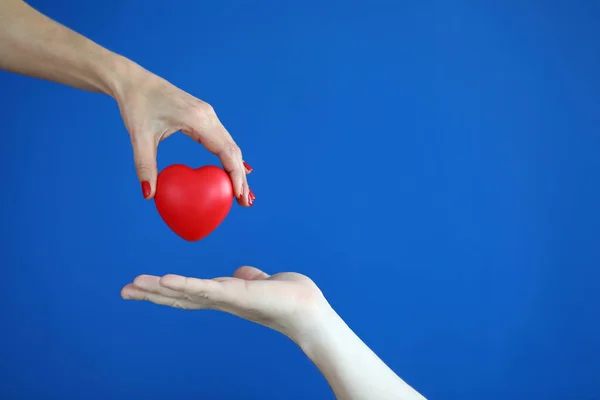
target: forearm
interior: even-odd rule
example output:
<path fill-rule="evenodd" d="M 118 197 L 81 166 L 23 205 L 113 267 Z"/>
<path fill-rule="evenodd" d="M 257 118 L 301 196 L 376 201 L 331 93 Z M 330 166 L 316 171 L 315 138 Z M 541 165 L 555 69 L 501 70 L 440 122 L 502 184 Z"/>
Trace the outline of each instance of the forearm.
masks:
<path fill-rule="evenodd" d="M 0 68 L 12 72 L 52 81 L 85 90 L 103 93 L 113 96 L 123 82 L 123 77 L 132 69 L 141 68 L 130 61 L 102 47 L 90 40 L 43 15 L 20 0 L 0 0 Z"/>
<path fill-rule="evenodd" d="M 305 353 L 315 364 L 326 378 L 339 400 L 380 400 L 425 399 L 400 378 L 362 341 L 330 307 L 326 307 L 327 309 L 321 313 L 312 329 L 301 338 L 296 341 Z"/>

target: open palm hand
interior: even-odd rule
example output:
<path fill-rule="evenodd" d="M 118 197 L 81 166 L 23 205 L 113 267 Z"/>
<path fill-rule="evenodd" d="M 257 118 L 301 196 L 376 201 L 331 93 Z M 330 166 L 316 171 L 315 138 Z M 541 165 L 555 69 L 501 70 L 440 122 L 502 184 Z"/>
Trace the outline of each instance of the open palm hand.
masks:
<path fill-rule="evenodd" d="M 134 281 L 123 288 L 121 294 L 124 299 L 149 301 L 156 304 L 189 310 L 210 309 L 226 312 L 274 329 L 289 336 L 298 331 L 310 316 L 326 302 L 321 292 L 314 282 L 306 276 L 296 273 L 279 273 L 271 276 L 256 268 L 246 266 L 236 270 L 232 277 L 202 279 L 173 275 L 158 276 L 140 275 Z"/>

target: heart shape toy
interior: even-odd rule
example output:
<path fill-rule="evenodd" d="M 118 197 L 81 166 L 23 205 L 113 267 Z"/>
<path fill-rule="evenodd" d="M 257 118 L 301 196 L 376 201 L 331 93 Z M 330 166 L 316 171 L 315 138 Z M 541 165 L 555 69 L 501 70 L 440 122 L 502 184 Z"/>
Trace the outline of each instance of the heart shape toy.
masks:
<path fill-rule="evenodd" d="M 229 176 L 222 168 L 215 166 L 206 166 L 195 169 L 179 164 L 174 164 L 162 170 L 158 177 L 156 191 L 154 199 L 157 210 L 163 220 L 178 236 L 188 241 L 197 241 L 204 238 L 218 227 L 224 220 L 231 208 L 233 200 L 233 187 Z"/>

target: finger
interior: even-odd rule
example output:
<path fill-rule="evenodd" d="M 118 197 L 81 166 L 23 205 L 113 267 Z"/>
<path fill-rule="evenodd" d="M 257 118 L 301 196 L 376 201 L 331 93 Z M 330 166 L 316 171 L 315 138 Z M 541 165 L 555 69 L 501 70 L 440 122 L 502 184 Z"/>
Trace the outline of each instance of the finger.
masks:
<path fill-rule="evenodd" d="M 225 167 L 225 163 L 220 156 L 222 162 L 231 179 L 234 189 L 234 194 L 236 199 L 238 203 L 243 206 L 251 206 L 251 201 L 249 187 L 247 181 L 246 174 L 246 170 L 242 167 L 238 166 L 233 170 L 229 168 Z"/>
<path fill-rule="evenodd" d="M 156 276 L 144 275 L 140 275 L 133 280 L 133 286 L 147 292 L 164 295 L 165 296 L 175 298 L 183 298 L 184 296 L 182 292 L 176 291 L 160 285 L 160 277 Z"/>
<path fill-rule="evenodd" d="M 134 155 L 134 161 L 137 175 L 141 184 L 143 197 L 148 200 L 154 197 L 157 177 L 157 166 L 156 162 L 157 146 L 151 139 L 143 137 L 138 139 L 132 138 L 132 143 Z"/>
<path fill-rule="evenodd" d="M 253 170 L 253 169 L 247 162 L 243 161 L 243 165 L 245 169 L 247 175 L 251 173 Z"/>
<path fill-rule="evenodd" d="M 220 160 L 225 170 L 230 175 L 234 190 L 234 194 L 238 203 L 243 206 L 252 206 L 253 202 L 255 199 L 254 195 L 250 189 L 247 179 L 247 175 L 252 169 L 248 169 L 246 165 L 250 166 L 243 161 L 241 150 L 240 151 L 239 147 L 232 141 L 225 145 L 222 150 L 216 153 Z M 230 137 L 230 136 L 227 132 L 227 136 Z"/>
<path fill-rule="evenodd" d="M 255 198 L 254 194 L 250 191 L 246 175 L 252 171 L 252 168 L 247 168 L 248 164 L 243 161 L 241 151 L 224 127 L 220 127 L 211 131 L 213 133 L 206 133 L 201 137 L 200 141 L 208 150 L 213 152 L 219 158 L 224 169 L 230 177 L 235 197 L 238 203 L 243 206 L 251 206 Z M 218 140 L 209 139 L 208 136 L 223 136 L 226 138 L 223 145 Z M 192 131 L 191 136 L 200 135 L 196 131 Z M 202 138 L 204 136 L 208 137 L 205 139 Z"/>
<path fill-rule="evenodd" d="M 254 200 L 254 196 L 251 192 L 248 186 L 246 175 L 248 171 L 244 164 L 241 150 L 235 142 L 230 134 L 220 121 L 212 107 L 203 101 L 197 104 L 196 112 L 188 113 L 184 122 L 186 126 L 182 131 L 201 143 L 211 152 L 219 157 L 225 171 L 229 174 L 234 190 L 234 195 L 238 203 L 243 206 L 251 206 Z"/>
<path fill-rule="evenodd" d="M 248 266 L 242 266 L 235 271 L 233 275 L 236 278 L 247 280 L 260 280 L 269 279 L 270 275 L 261 270 L 254 267 Z"/>
<path fill-rule="evenodd" d="M 175 291 L 182 292 L 188 295 L 197 296 L 208 303 L 218 304 L 219 303 L 225 303 L 232 297 L 226 293 L 221 282 L 215 280 L 192 278 L 170 274 L 162 277 L 159 282 L 161 286 Z"/>
<path fill-rule="evenodd" d="M 182 298 L 174 298 L 159 294 L 144 291 L 131 284 L 124 286 L 121 292 L 122 299 L 131 300 L 148 301 L 160 305 L 183 309 L 202 309 L 202 306 Z"/>

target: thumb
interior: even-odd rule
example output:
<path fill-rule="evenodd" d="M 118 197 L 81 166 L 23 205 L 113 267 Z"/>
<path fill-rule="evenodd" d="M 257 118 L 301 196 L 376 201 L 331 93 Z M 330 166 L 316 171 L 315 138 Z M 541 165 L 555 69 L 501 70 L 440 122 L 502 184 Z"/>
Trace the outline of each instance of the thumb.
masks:
<path fill-rule="evenodd" d="M 143 196 L 146 199 L 152 199 L 155 193 L 157 175 L 156 155 L 157 151 L 155 143 L 150 140 L 141 140 L 133 142 L 134 161 L 137 175 L 140 182 Z"/>
<path fill-rule="evenodd" d="M 246 280 L 263 280 L 269 278 L 268 274 L 257 268 L 249 266 L 244 266 L 239 268 L 234 272 L 233 276 L 236 278 Z"/>

